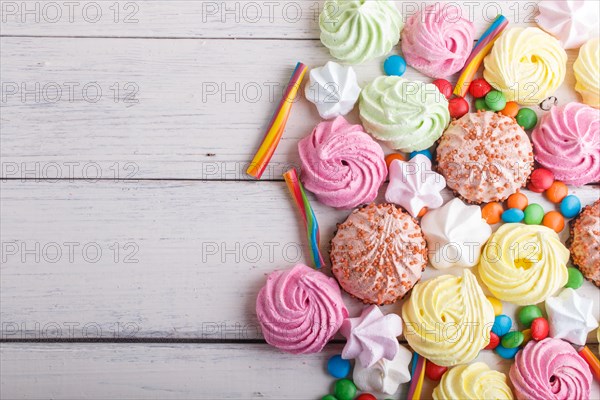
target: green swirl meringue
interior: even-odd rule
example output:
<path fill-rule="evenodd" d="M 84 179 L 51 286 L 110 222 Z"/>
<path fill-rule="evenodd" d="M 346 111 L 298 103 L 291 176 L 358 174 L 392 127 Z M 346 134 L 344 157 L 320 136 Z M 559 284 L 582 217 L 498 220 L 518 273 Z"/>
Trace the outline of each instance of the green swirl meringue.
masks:
<path fill-rule="evenodd" d="M 436 140 L 440 138 L 450 121 L 447 99 L 441 94 L 435 85 L 416 81 L 409 81 L 397 76 L 380 76 L 364 88 L 361 95 L 359 106 L 361 119 L 366 130 L 375 138 L 385 142 L 392 148 L 405 152 L 419 151 L 431 147 Z"/>
<path fill-rule="evenodd" d="M 320 17 L 321 41 L 330 51 L 332 56 L 347 63 L 356 64 L 388 54 L 399 41 L 403 23 L 402 17 L 394 3 L 387 0 L 326 0 Z"/>

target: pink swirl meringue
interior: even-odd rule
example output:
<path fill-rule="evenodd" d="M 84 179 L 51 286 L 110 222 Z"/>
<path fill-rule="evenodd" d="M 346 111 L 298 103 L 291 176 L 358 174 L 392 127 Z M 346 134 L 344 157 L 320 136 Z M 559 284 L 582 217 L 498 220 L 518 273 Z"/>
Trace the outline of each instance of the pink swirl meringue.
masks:
<path fill-rule="evenodd" d="M 545 115 L 532 133 L 532 138 L 535 158 L 540 164 L 554 173 L 556 179 L 568 184 L 579 186 L 600 181 L 600 115 L 597 109 L 579 103 L 573 102 L 560 107 L 554 107 Z"/>
<path fill-rule="evenodd" d="M 431 161 L 426 155 L 418 154 L 407 162 L 405 161 L 395 160 L 391 163 L 389 171 L 389 178 L 390 182 L 385 194 L 386 201 L 392 203 L 402 206 L 415 218 L 425 206 L 430 209 L 439 208 L 443 203 L 443 198 L 441 192 L 446 186 L 446 181 L 443 176 L 433 171 Z"/>
<path fill-rule="evenodd" d="M 342 358 L 347 359 L 352 359 L 357 358 L 361 365 L 365 368 L 369 368 L 382 359 L 392 361 L 400 350 L 400 346 L 397 338 L 402 332 L 402 320 L 399 315 L 392 313 L 384 315 L 377 305 L 372 305 L 362 310 L 360 317 L 354 318 L 348 318 L 341 324 L 340 333 L 347 338 L 347 342 L 342 351 Z"/>
<path fill-rule="evenodd" d="M 531 341 L 521 350 L 517 353 L 515 362 L 511 367 L 509 375 L 514 388 L 514 392 L 518 400 L 551 400 L 590 399 L 592 376 L 589 367 L 583 359 L 570 344 L 559 339 L 547 338 L 539 342 Z"/>
<path fill-rule="evenodd" d="M 259 291 L 256 307 L 257 314 L 266 342 L 281 350 L 294 354 L 303 354 L 320 352 L 329 340 L 337 333 L 344 319 L 348 317 L 348 312 L 343 302 L 340 289 L 335 280 L 303 264 L 299 264 L 287 271 L 276 271 L 269 274 L 266 285 Z"/>
<path fill-rule="evenodd" d="M 379 188 L 385 179 L 387 171 L 383 150 L 363 129 L 361 125 L 351 125 L 343 117 L 339 117 L 334 120 L 322 122 L 316 126 L 311 135 L 301 140 L 298 146 L 303 171 L 301 177 L 303 183 L 306 189 L 314 193 L 319 201 L 329 206 L 341 209 L 353 208 L 359 205 L 372 202 L 376 198 Z"/>
<path fill-rule="evenodd" d="M 461 11 L 456 7 L 449 7 L 441 6 L 439 2 L 426 7 L 423 11 L 409 17 L 402 34 L 402 50 L 407 63 L 424 74 L 434 78 L 445 78 L 461 70 L 470 54 L 473 48 L 474 36 L 474 26 L 470 21 L 461 17 Z"/>

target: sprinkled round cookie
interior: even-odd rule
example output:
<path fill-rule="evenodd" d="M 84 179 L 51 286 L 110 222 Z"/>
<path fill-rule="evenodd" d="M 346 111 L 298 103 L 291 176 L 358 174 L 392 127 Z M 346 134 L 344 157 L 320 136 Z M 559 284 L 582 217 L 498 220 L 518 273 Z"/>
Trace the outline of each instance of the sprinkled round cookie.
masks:
<path fill-rule="evenodd" d="M 571 229 L 571 241 L 570 250 L 573 261 L 587 279 L 593 282 L 596 286 L 600 287 L 600 199 L 593 204 L 585 207 L 577 219 L 572 222 Z"/>
<path fill-rule="evenodd" d="M 422 272 L 427 264 L 427 247 L 420 228 L 416 221 L 407 213 L 391 204 L 371 204 L 363 208 L 354 210 L 345 222 L 337 226 L 338 230 L 331 243 L 331 252 L 332 272 L 344 290 L 366 303 L 373 304 L 390 304 L 403 297 L 420 280 Z"/>
<path fill-rule="evenodd" d="M 496 113 L 481 112 L 471 113 L 453 122 L 442 136 L 437 149 L 438 170 L 446 178 L 447 186 L 467 201 L 476 204 L 504 200 L 526 184 L 533 165 L 533 155 L 531 142 L 521 127 L 511 118 Z"/>

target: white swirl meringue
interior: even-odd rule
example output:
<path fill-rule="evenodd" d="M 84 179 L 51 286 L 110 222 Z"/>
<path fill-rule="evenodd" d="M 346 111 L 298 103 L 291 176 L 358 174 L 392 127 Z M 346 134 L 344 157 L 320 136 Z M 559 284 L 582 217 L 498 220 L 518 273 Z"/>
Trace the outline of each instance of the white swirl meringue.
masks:
<path fill-rule="evenodd" d="M 428 245 L 430 262 L 437 269 L 446 269 L 454 266 L 465 267 L 472 267 L 478 264 L 482 248 L 492 234 L 491 226 L 482 218 L 481 207 L 474 205 L 467 205 L 459 199 L 455 198 L 440 208 L 427 212 L 421 221 L 421 226 Z"/>
<path fill-rule="evenodd" d="M 361 90 L 360 86 L 358 85 L 356 73 L 351 66 L 343 66 L 330 60 L 324 67 L 314 68 L 310 71 L 310 79 L 305 88 L 305 96 L 311 103 L 315 104 L 320 115 L 324 119 L 329 119 L 348 114 L 353 108 L 359 97 Z"/>
<path fill-rule="evenodd" d="M 377 362 L 371 367 L 365 368 L 359 363 L 355 364 L 353 375 L 353 380 L 356 386 L 362 391 L 383 393 L 391 395 L 396 393 L 400 385 L 410 381 L 411 377 L 408 367 L 412 358 L 412 352 L 401 345 L 399 351 L 394 359 L 390 361 L 382 359 Z"/>
<path fill-rule="evenodd" d="M 579 47 L 588 40 L 596 36 L 598 32 L 599 26 L 600 9 L 597 2 L 586 0 L 548 0 L 539 2 L 539 14 L 536 18 L 537 24 L 543 29 L 557 38 L 565 49 L 570 49 Z"/>
<path fill-rule="evenodd" d="M 340 333 L 348 340 L 342 351 L 342 358 L 347 359 L 355 359 L 366 368 L 372 367 L 375 363 L 383 358 L 390 360 L 394 359 L 400 350 L 400 346 L 398 342 L 397 338 L 402 332 L 402 320 L 399 315 L 392 313 L 384 315 L 377 305 L 372 305 L 362 310 L 361 316 L 354 318 L 346 318 L 343 322 L 340 328 Z"/>
<path fill-rule="evenodd" d="M 409 161 L 405 161 L 395 160 L 391 163 L 389 171 L 389 180 L 390 182 L 385 194 L 385 198 L 387 202 L 396 204 L 401 206 L 409 212 L 413 217 L 417 217 L 421 210 L 425 207 L 432 209 L 440 207 L 443 203 L 441 192 L 446 186 L 446 181 L 443 176 L 433 171 L 431 160 L 422 154 L 418 154 Z"/>
<path fill-rule="evenodd" d="M 566 288 L 557 296 L 546 299 L 545 304 L 550 327 L 550 336 L 556 339 L 563 339 L 577 345 L 585 346 L 588 333 L 597 328 L 599 324 L 593 314 L 593 302 L 589 299 L 582 297 L 573 288 Z"/>

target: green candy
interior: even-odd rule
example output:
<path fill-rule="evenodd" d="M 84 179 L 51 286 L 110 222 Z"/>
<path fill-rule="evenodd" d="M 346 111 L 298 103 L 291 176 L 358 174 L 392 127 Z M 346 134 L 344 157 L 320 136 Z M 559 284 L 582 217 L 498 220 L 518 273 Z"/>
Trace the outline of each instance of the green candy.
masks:
<path fill-rule="evenodd" d="M 483 98 L 479 98 L 475 100 L 475 107 L 476 111 L 490 111 L 490 110 L 485 102 L 485 99 Z"/>
<path fill-rule="evenodd" d="M 532 129 L 537 125 L 538 119 L 536 113 L 532 110 L 528 108 L 521 108 L 515 118 L 517 122 L 523 129 L 528 130 Z"/>
<path fill-rule="evenodd" d="M 582 274 L 577 268 L 573 267 L 568 267 L 568 281 L 565 287 L 568 288 L 576 289 L 580 288 L 583 284 L 584 280 L 584 278 Z"/>
<path fill-rule="evenodd" d="M 336 397 L 330 394 L 325 396 L 320 400 L 339 400 Z"/>
<path fill-rule="evenodd" d="M 515 348 L 519 346 L 523 343 L 524 339 L 524 336 L 522 332 L 518 331 L 512 331 L 503 336 L 501 342 L 502 346 L 506 348 Z"/>
<path fill-rule="evenodd" d="M 542 312 L 540 308 L 535 305 L 529 305 L 520 309 L 518 313 L 518 318 L 522 325 L 523 325 L 527 328 L 530 328 L 532 322 L 537 318 L 542 317 Z"/>
<path fill-rule="evenodd" d="M 499 111 L 503 110 L 506 106 L 506 98 L 501 92 L 496 90 L 491 90 L 485 97 L 485 102 L 488 107 L 493 111 Z"/>
<path fill-rule="evenodd" d="M 544 215 L 544 209 L 538 204 L 534 203 L 527 206 L 524 211 L 524 223 L 530 225 L 538 225 L 542 223 Z"/>
<path fill-rule="evenodd" d="M 352 381 L 348 379 L 341 379 L 337 381 L 336 380 L 334 393 L 336 398 L 339 400 L 353 400 L 355 396 L 357 391 L 356 387 Z"/>

